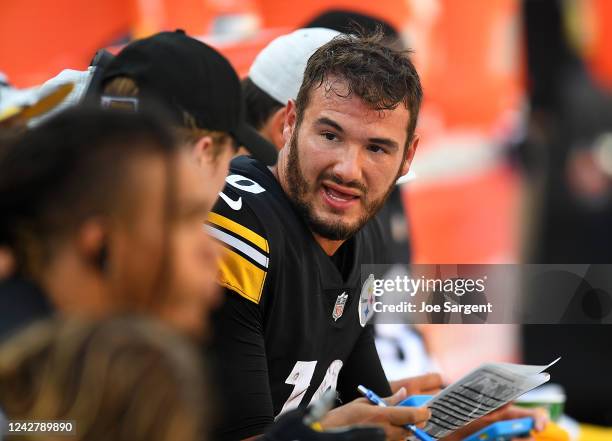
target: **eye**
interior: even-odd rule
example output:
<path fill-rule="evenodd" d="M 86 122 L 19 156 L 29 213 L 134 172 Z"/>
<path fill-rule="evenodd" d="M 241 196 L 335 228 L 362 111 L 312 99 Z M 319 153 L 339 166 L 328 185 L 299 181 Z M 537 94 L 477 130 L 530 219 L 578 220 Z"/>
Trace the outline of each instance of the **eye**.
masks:
<path fill-rule="evenodd" d="M 386 150 L 383 148 L 377 145 L 370 145 L 366 148 L 370 151 L 374 153 L 386 153 Z"/>
<path fill-rule="evenodd" d="M 326 140 L 330 141 L 334 141 L 338 140 L 338 139 L 337 135 L 331 132 L 324 132 L 321 134 Z"/>

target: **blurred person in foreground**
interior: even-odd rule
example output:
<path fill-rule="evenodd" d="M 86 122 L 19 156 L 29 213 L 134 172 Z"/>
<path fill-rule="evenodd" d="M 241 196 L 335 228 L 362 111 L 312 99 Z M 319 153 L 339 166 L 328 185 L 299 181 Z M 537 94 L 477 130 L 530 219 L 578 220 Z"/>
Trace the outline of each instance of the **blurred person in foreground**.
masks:
<path fill-rule="evenodd" d="M 381 35 L 366 37 L 342 35 L 323 45 L 310 57 L 296 101 L 288 100 L 283 130 L 284 147 L 280 150 L 278 164 L 270 168 L 248 157 L 233 160 L 226 186 L 209 219 L 209 232 L 226 247 L 219 278 L 226 292 L 225 302 L 214 318 L 215 334 L 213 345 L 220 381 L 228 399 L 227 419 L 216 435 L 221 439 L 246 439 L 260 434 L 277 416 L 316 400 L 329 388 L 337 389 L 342 403 L 321 420 L 322 429 L 370 423 L 384 428 L 388 439 L 403 439 L 411 434 L 402 425 L 409 423 L 424 424 L 430 415 L 426 408 L 379 408 L 357 398 L 357 385 L 362 383 L 384 397 L 392 393 L 377 356 L 371 325 L 365 326 L 371 313 L 360 299 L 360 264 L 381 262 L 385 245 L 378 222 L 368 222 L 380 209 L 398 177 L 407 173 L 419 140 L 415 130 L 422 94 L 418 74 L 406 54 L 383 45 Z M 405 398 L 412 379 L 406 379 L 389 401 L 390 406 Z M 497 418 L 535 413 L 507 408 L 496 414 Z"/>
<path fill-rule="evenodd" d="M 24 134 L 18 141 L 0 151 L 0 245 L 13 252 L 14 260 L 11 277 L 0 282 L 0 339 L 4 339 L 22 327 L 54 313 L 100 317 L 127 311 L 152 312 L 186 332 L 202 334 L 208 310 L 218 301 L 218 292 L 212 281 L 216 272 L 217 249 L 202 231 L 201 220 L 207 213 L 211 202 L 197 169 L 186 151 L 179 147 L 172 135 L 157 117 L 85 108 L 76 108 L 60 114 L 37 128 Z"/>
<path fill-rule="evenodd" d="M 176 441 L 202 441 L 208 439 L 209 421 L 214 415 L 210 394 L 205 395 L 206 383 L 203 373 L 204 366 L 190 341 L 157 321 L 137 315 L 125 315 L 111 319 L 92 321 L 72 318 L 67 320 L 51 319 L 34 324 L 0 347 L 0 404 L 13 427 L 0 423 L 0 435 L 4 429 L 11 439 L 34 440 L 41 438 L 39 433 L 18 432 L 15 423 L 19 421 L 48 421 L 72 423 L 71 433 L 45 433 L 45 439 L 52 440 Z M 282 417 L 261 440 L 266 441 L 296 440 L 384 441 L 384 432 L 375 428 L 356 428 L 326 433 L 316 431 L 304 423 L 305 412 L 296 411 Z"/>
<path fill-rule="evenodd" d="M 204 396 L 203 368 L 196 350 L 183 338 L 160 323 L 136 316 L 123 317 L 100 321 L 51 319 L 34 324 L 0 347 L 0 405 L 9 420 L 73 421 L 74 427 L 73 435 L 47 433 L 44 439 L 55 440 L 171 441 L 201 441 L 206 439 L 207 405 Z M 42 435 L 12 432 L 9 439 L 36 440 Z"/>

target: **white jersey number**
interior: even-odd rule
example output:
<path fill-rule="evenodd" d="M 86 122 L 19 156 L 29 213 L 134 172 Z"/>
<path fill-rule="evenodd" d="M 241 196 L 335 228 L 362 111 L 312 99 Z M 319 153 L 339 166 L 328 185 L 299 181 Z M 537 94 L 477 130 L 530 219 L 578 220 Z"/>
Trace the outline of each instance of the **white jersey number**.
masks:
<path fill-rule="evenodd" d="M 226 177 L 225 181 L 233 187 L 253 194 L 258 194 L 264 192 L 264 188 L 254 181 L 241 175 L 233 174 Z M 227 204 L 231 208 L 236 211 L 239 211 L 242 207 L 242 196 L 235 200 L 232 199 L 224 193 L 220 191 L 219 195 Z"/>
<path fill-rule="evenodd" d="M 279 414 L 280 415 L 299 406 L 309 386 L 315 371 L 317 361 L 297 361 L 285 382 L 285 383 L 294 386 L 293 390 L 289 397 L 283 406 Z M 310 403 L 316 401 L 329 389 L 336 389 L 338 376 L 343 364 L 341 360 L 334 360 L 328 368 L 324 378 L 322 382 L 314 393 Z"/>
<path fill-rule="evenodd" d="M 237 189 L 245 191 L 254 194 L 258 194 L 264 192 L 265 190 L 263 187 L 251 179 L 238 174 L 233 174 L 226 177 L 225 181 L 232 186 Z"/>

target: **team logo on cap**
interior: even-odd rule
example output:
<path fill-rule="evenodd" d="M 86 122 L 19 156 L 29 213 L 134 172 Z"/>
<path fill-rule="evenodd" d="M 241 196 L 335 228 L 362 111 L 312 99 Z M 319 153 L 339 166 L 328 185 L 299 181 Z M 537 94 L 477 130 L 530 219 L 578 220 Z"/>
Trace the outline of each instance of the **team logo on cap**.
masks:
<path fill-rule="evenodd" d="M 370 274 L 369 276 L 363 284 L 358 304 L 358 308 L 359 320 L 362 327 L 364 327 L 374 314 L 373 304 L 374 300 L 374 275 Z"/>
<path fill-rule="evenodd" d="M 333 310 L 332 314 L 332 318 L 336 321 L 343 315 L 344 310 L 348 297 L 348 293 L 347 295 L 345 290 L 344 292 L 339 295 L 336 300 Z"/>

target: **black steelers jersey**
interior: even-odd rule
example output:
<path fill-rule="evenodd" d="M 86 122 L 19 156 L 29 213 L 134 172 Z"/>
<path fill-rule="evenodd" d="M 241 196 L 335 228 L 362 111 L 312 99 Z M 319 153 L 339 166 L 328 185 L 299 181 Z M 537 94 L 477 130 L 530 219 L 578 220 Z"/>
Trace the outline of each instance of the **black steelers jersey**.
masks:
<path fill-rule="evenodd" d="M 232 162 L 226 185 L 206 225 L 208 232 L 225 247 L 225 254 L 220 265 L 219 282 L 226 290 L 225 301 L 213 318 L 212 358 L 217 370 L 217 392 L 225 400 L 225 410 L 221 412 L 223 421 L 215 435 L 220 439 L 241 439 L 260 434 L 281 413 L 316 400 L 329 388 L 336 388 L 340 401 L 347 402 L 357 397 L 357 386 L 362 383 L 383 396 L 390 395 L 390 389 L 376 352 L 371 326 L 361 326 L 359 318 L 359 298 L 361 290 L 361 264 L 378 263 L 384 246 L 379 225 L 372 221 L 352 238 L 345 242 L 332 259 L 320 247 L 305 223 L 294 209 L 275 177 L 267 167 L 250 157 L 239 157 Z"/>

